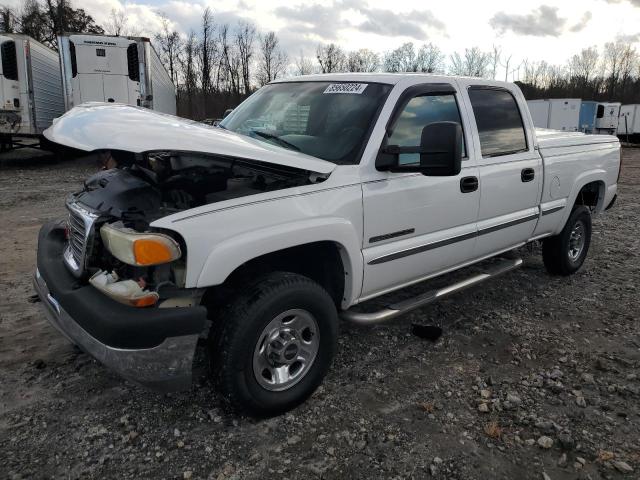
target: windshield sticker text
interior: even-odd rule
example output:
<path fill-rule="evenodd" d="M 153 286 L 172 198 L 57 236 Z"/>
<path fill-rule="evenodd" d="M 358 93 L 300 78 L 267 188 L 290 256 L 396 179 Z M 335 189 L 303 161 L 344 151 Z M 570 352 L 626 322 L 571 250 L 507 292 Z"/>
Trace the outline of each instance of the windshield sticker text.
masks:
<path fill-rule="evenodd" d="M 327 86 L 323 93 L 326 94 L 362 94 L 366 88 L 368 84 L 356 83 L 339 83 L 337 84 L 331 84 Z"/>

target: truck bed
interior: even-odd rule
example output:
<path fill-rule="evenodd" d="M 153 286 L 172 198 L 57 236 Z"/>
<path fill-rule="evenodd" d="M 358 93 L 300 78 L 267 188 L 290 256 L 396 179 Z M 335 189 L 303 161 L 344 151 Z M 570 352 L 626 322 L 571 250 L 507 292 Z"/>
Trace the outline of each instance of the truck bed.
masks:
<path fill-rule="evenodd" d="M 599 135 L 585 134 L 581 132 L 570 132 L 547 129 L 536 128 L 536 135 L 539 143 L 539 147 L 542 151 L 550 149 L 583 146 L 588 145 L 618 143 L 617 136 L 607 135 Z"/>

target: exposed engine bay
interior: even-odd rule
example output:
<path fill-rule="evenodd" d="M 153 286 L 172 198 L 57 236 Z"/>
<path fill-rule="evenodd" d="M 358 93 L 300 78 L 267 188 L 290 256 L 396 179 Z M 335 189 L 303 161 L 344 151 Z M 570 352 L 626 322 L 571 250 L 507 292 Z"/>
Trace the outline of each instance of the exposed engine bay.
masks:
<path fill-rule="evenodd" d="M 74 195 L 76 200 L 92 209 L 121 220 L 128 226 L 137 230 L 144 229 L 156 219 L 181 211 L 204 205 L 255 194 L 299 186 L 323 181 L 324 177 L 307 171 L 248 160 L 232 159 L 188 152 L 156 152 L 134 156 L 125 152 L 109 152 L 108 164 L 117 166 L 92 175 L 86 182 L 84 190 Z"/>
<path fill-rule="evenodd" d="M 67 265 L 77 277 L 89 278 L 93 285 L 116 300 L 136 306 L 149 306 L 168 298 L 172 298 L 171 306 L 177 306 L 175 297 L 184 285 L 186 246 L 175 232 L 161 231 L 149 227 L 153 221 L 171 214 L 200 206 L 246 196 L 325 181 L 326 176 L 304 170 L 247 160 L 226 158 L 208 154 L 163 151 L 143 154 L 133 154 L 126 152 L 102 152 L 100 157 L 109 168 L 93 175 L 86 182 L 83 190 L 70 196 L 67 201 L 70 214 L 68 227 L 69 242 L 65 255 Z"/>

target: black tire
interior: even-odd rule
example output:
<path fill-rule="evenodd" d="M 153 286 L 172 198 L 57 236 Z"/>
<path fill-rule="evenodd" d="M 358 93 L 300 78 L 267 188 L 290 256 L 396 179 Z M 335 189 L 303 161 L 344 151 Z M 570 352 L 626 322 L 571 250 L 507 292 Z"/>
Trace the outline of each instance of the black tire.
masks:
<path fill-rule="evenodd" d="M 543 246 L 542 251 L 544 264 L 549 274 L 567 276 L 572 274 L 580 269 L 586 258 L 590 245 L 592 229 L 591 217 L 591 213 L 588 207 L 584 206 L 575 206 L 563 229 L 558 235 L 547 238 L 543 241 Z M 581 250 L 578 252 L 572 239 L 572 233 L 580 223 L 582 225 L 583 243 Z"/>
<path fill-rule="evenodd" d="M 213 348 L 214 370 L 217 376 L 222 393 L 231 408 L 238 408 L 254 416 L 271 416 L 288 411 L 306 400 L 318 387 L 328 371 L 336 349 L 338 328 L 338 318 L 335 305 L 331 297 L 319 284 L 304 276 L 287 272 L 273 272 L 255 281 L 233 299 L 220 313 L 221 326 L 212 344 Z M 315 320 L 319 337 L 317 341 L 317 353 L 299 380 L 294 384 L 281 391 L 270 390 L 260 384 L 254 372 L 254 356 L 259 340 L 264 339 L 264 331 L 276 318 L 293 309 L 298 309 L 311 315 Z"/>

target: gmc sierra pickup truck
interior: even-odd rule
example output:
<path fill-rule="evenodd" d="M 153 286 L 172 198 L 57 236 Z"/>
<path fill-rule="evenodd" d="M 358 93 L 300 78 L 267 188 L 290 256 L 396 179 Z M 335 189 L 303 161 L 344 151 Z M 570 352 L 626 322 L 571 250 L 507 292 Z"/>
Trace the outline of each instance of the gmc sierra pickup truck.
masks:
<path fill-rule="evenodd" d="M 518 267 L 523 261 L 510 252 L 530 242 L 541 241 L 544 264 L 550 274 L 569 275 L 581 268 L 590 246 L 591 219 L 614 204 L 620 167 L 620 144 L 614 136 L 535 130 L 523 94 L 514 84 L 479 79 L 412 74 L 329 74 L 278 80 L 258 90 L 214 127 L 135 107 L 115 104 L 83 104 L 56 120 L 44 135 L 55 144 L 98 154 L 108 167 L 88 179 L 82 190 L 67 197 L 68 218 L 45 224 L 40 231 L 34 284 L 50 320 L 69 340 L 127 379 L 164 390 L 189 388 L 196 346 L 204 347 L 210 354 L 213 375 L 229 403 L 253 414 L 270 415 L 285 411 L 304 401 L 318 387 L 329 368 L 336 348 L 339 318 L 361 324 L 379 323 Z M 482 273 L 375 311 L 357 305 L 370 299 L 482 261 Z"/>

